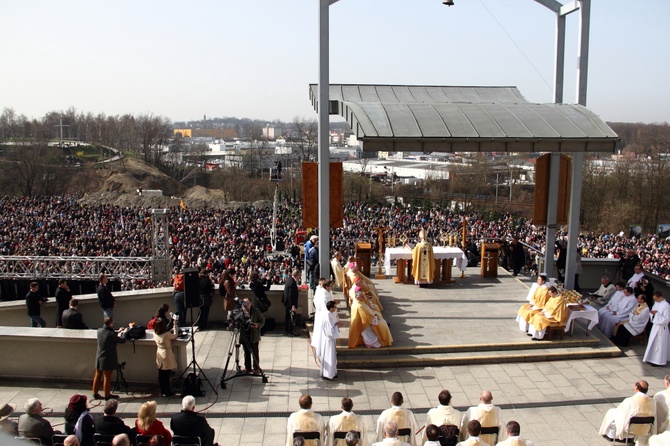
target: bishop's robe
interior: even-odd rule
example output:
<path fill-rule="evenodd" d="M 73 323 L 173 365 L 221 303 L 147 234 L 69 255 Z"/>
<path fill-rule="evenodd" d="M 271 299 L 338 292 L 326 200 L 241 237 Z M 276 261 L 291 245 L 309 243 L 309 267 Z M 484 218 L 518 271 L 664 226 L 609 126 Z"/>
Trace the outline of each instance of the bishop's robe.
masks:
<path fill-rule="evenodd" d="M 412 275 L 414 278 L 415 284 L 433 284 L 435 273 L 435 262 L 432 244 L 425 241 L 421 241 L 413 248 L 412 255 Z"/>
<path fill-rule="evenodd" d="M 375 309 L 379 311 L 383 311 L 383 307 L 381 303 L 376 290 L 374 286 L 370 280 L 366 281 L 363 279 L 365 276 L 356 271 L 350 269 L 347 274 L 353 286 L 349 290 L 349 295 L 350 305 L 355 299 L 355 293 L 356 295 L 355 287 L 359 286 L 364 293 L 370 298 L 377 308 Z M 358 277 L 358 281 L 354 280 Z"/>
<path fill-rule="evenodd" d="M 335 257 L 331 261 L 331 266 L 333 274 L 335 278 L 335 287 L 343 287 L 344 283 L 344 277 L 345 273 L 344 269 L 340 263 Z"/>
<path fill-rule="evenodd" d="M 354 300 L 350 310 L 351 317 L 349 331 L 348 347 L 353 348 L 365 344 L 363 337 L 363 331 L 370 327 L 377 337 L 381 345 L 385 347 L 391 345 L 393 341 L 388 325 L 382 317 L 380 313 L 375 312 L 365 304 Z M 374 325 L 375 317 L 377 315 L 377 325 Z"/>

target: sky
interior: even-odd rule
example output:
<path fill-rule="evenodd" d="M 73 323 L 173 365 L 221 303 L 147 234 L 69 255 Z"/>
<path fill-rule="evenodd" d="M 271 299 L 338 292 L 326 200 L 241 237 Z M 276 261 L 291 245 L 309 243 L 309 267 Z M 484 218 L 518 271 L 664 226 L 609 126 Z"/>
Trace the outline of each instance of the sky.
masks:
<path fill-rule="evenodd" d="M 179 121 L 225 116 L 270 120 L 316 119 L 307 85 L 318 82 L 318 0 L 121 0 L 109 1 L 73 0 L 0 0 L 0 110 L 8 107 L 31 118 L 74 107 L 77 111 L 108 114 L 155 114 Z M 455 6 L 448 8 L 438 0 L 341 0 L 330 7 L 330 83 L 365 84 L 517 86 L 528 101 L 543 103 L 553 102 L 555 14 L 534 0 L 455 0 Z M 670 0 L 592 0 L 592 11 L 587 106 L 605 121 L 640 122 L 670 122 Z M 578 12 L 568 16 L 564 103 L 576 103 Z"/>

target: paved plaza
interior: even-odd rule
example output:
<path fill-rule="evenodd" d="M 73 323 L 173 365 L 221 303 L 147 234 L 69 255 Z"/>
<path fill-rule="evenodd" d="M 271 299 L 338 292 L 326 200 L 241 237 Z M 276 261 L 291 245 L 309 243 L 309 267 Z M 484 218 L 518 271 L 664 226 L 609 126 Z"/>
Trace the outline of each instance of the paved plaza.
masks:
<path fill-rule="evenodd" d="M 339 413 L 341 397 L 348 396 L 354 401 L 354 410 L 366 418 L 369 439 L 373 439 L 376 419 L 380 412 L 390 406 L 389 396 L 397 390 L 404 394 L 406 407 L 413 409 L 420 424 L 425 423 L 425 413 L 437 404 L 437 395 L 443 389 L 449 389 L 453 396 L 452 404 L 462 411 L 477 403 L 481 389 L 491 389 L 495 404 L 503 407 L 503 421 L 516 420 L 521 424 L 521 435 L 540 445 L 578 445 L 609 444 L 597 432 L 605 412 L 633 393 L 633 383 L 641 378 L 649 381 L 651 395 L 662 389 L 662 379 L 669 369 L 641 363 L 644 346 L 625 347 L 621 356 L 608 358 L 423 367 L 397 367 L 341 370 L 335 381 L 322 380 L 307 337 L 285 337 L 280 327 L 262 338 L 260 346 L 261 363 L 270 381 L 264 384 L 259 378 L 245 376 L 229 380 L 225 389 L 218 389 L 230 342 L 230 332 L 218 328 L 196 335 L 197 359 L 209 379 L 218 390 L 218 396 L 205 384 L 206 396 L 198 398 L 196 410 L 202 410 L 217 433 L 217 441 L 222 445 L 283 445 L 286 438 L 286 418 L 298 408 L 298 397 L 305 392 L 313 396 L 315 411 L 327 416 Z M 485 283 L 474 268 L 467 271 L 470 278 L 433 289 L 423 289 L 410 285 L 395 285 L 392 280 L 376 281 L 397 346 L 403 347 L 491 342 L 529 342 L 514 321 L 516 311 L 525 299 L 531 279 L 513 277 L 500 268 L 498 278 Z M 50 420 L 57 429 L 62 429 L 62 414 L 72 393 L 83 393 L 91 397 L 89 385 L 42 382 L 9 382 L 3 379 L 0 383 L 0 404 L 11 401 L 21 413 L 26 399 L 37 397 L 53 412 Z M 131 425 L 142 402 L 153 399 L 158 402 L 161 419 L 169 424 L 169 415 L 180 410 L 180 398 L 152 396 L 150 392 L 156 389 L 131 388 L 131 394 L 121 394 L 119 413 Z M 587 338 L 583 327 L 576 327 L 573 339 Z M 93 413 L 103 412 L 99 402 L 92 401 Z M 40 367 L 37 359 L 25 367 Z"/>

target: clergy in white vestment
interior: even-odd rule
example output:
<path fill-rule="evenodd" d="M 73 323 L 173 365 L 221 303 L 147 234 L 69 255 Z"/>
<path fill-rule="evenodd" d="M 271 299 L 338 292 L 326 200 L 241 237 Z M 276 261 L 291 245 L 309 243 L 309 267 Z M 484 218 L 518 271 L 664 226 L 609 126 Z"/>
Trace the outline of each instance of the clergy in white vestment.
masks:
<path fill-rule="evenodd" d="M 598 327 L 603 333 L 608 338 L 612 336 L 615 325 L 624 320 L 634 310 L 638 303 L 631 287 L 625 287 L 622 295 L 615 293 L 610 302 L 605 311 L 604 312 L 602 307 L 598 312 L 599 320 Z"/>
<path fill-rule="evenodd" d="M 646 302 L 646 296 L 643 294 L 639 294 L 637 300 L 638 304 L 636 308 L 629 314 L 628 318 L 616 324 L 611 338 L 612 342 L 619 346 L 629 346 L 631 337 L 636 336 L 644 331 L 649 321 L 650 310 Z"/>
<path fill-rule="evenodd" d="M 415 446 L 403 441 L 398 437 L 398 425 L 393 421 L 389 421 L 384 425 L 383 432 L 383 440 L 372 444 L 372 446 Z"/>
<path fill-rule="evenodd" d="M 453 425 L 460 429 L 461 413 L 450 405 L 452 396 L 448 390 L 442 390 L 438 396 L 439 405 L 436 407 L 429 410 L 427 414 L 427 420 L 422 435 L 422 442 L 427 441 L 427 426 L 432 424 L 437 426 L 448 425 Z"/>
<path fill-rule="evenodd" d="M 313 304 L 315 308 L 314 320 L 312 333 L 311 344 L 315 352 L 316 356 L 320 359 L 322 355 L 321 350 L 321 336 L 323 332 L 323 320 L 328 317 L 328 311 L 326 307 L 327 302 L 332 301 L 332 282 L 326 279 L 320 278 L 319 283 L 314 293 Z"/>
<path fill-rule="evenodd" d="M 469 408 L 464 415 L 461 424 L 461 439 L 467 439 L 468 423 L 473 420 L 478 421 L 482 427 L 499 427 L 499 434 L 502 430 L 502 416 L 500 408 L 492 404 L 493 397 L 490 391 L 484 389 L 480 395 L 480 404 Z M 483 435 L 481 440 L 489 444 L 493 444 L 497 441 L 494 435 Z"/>
<path fill-rule="evenodd" d="M 343 432 L 356 431 L 360 433 L 359 441 L 359 445 L 367 445 L 367 430 L 362 416 L 358 415 L 353 412 L 353 402 L 349 397 L 344 397 L 341 401 L 342 413 L 330 417 L 328 424 L 328 435 L 325 446 L 345 446 L 344 439 L 335 440 L 334 436 L 336 432 Z"/>
<path fill-rule="evenodd" d="M 340 334 L 339 328 L 344 324 L 339 322 L 336 312 L 337 310 L 336 303 L 332 300 L 325 304 L 328 312 L 322 322 L 321 347 L 320 346 L 321 356 L 320 374 L 324 379 L 331 380 L 337 376 L 337 357 L 336 344 Z"/>
<path fill-rule="evenodd" d="M 653 295 L 654 304 L 650 313 L 650 318 L 653 325 L 645 352 L 642 361 L 663 366 L 667 364 L 669 354 L 670 344 L 668 325 L 670 322 L 670 305 L 665 299 L 660 291 L 655 291 Z"/>
<path fill-rule="evenodd" d="M 300 410 L 291 414 L 288 419 L 287 426 L 286 446 L 293 446 L 293 434 L 296 432 L 319 432 L 321 440 L 325 439 L 326 427 L 326 423 L 322 416 L 312 411 L 312 400 L 311 396 L 307 394 L 303 394 L 299 399 Z M 304 445 L 313 446 L 324 442 L 317 442 L 314 440 L 306 440 Z"/>
<path fill-rule="evenodd" d="M 626 286 L 628 286 L 632 288 L 637 288 L 644 277 L 644 273 L 641 265 L 637 264 L 634 268 L 634 273 L 632 277 L 627 281 Z"/>
<path fill-rule="evenodd" d="M 648 382 L 641 380 L 634 384 L 635 394 L 631 397 L 624 399 L 618 407 L 608 410 L 598 433 L 611 439 L 615 438 L 621 440 L 625 438 L 629 425 L 630 418 L 634 416 L 656 416 L 656 406 L 654 400 L 647 395 L 648 387 Z M 630 429 L 632 435 L 638 437 L 638 442 L 646 443 L 649 430 L 647 425 L 633 425 Z M 651 432 L 655 434 L 655 425 Z"/>
<path fill-rule="evenodd" d="M 334 256 L 331 260 L 331 267 L 334 278 L 334 282 L 335 286 L 339 288 L 343 287 L 344 283 L 344 279 L 345 271 L 340 262 L 342 257 L 341 252 L 337 251 Z"/>
<path fill-rule="evenodd" d="M 533 442 L 525 439 L 520 436 L 520 426 L 518 422 L 514 421 L 509 421 L 506 425 L 506 429 L 507 439 L 503 441 L 498 442 L 495 446 L 534 446 Z"/>
<path fill-rule="evenodd" d="M 670 374 L 664 376 L 665 390 L 657 392 L 654 398 L 656 405 L 656 412 L 657 418 L 656 422 L 657 426 L 657 432 L 661 433 L 666 431 L 670 431 Z"/>
<path fill-rule="evenodd" d="M 377 440 L 382 441 L 385 437 L 385 427 L 389 422 L 393 422 L 397 425 L 398 429 L 405 429 L 409 428 L 409 436 L 402 439 L 413 446 L 417 444 L 415 434 L 418 430 L 418 425 L 415 416 L 411 410 L 402 407 L 404 400 L 402 393 L 394 392 L 391 398 L 392 407 L 383 411 L 378 418 L 376 428 Z"/>
<path fill-rule="evenodd" d="M 610 281 L 608 276 L 602 276 L 601 279 L 601 284 L 599 288 L 594 293 L 590 293 L 589 297 L 596 300 L 599 304 L 603 305 L 607 304 L 616 290 L 615 286 Z"/>
<path fill-rule="evenodd" d="M 455 446 L 490 446 L 490 444 L 484 441 L 480 435 L 482 427 L 480 422 L 476 420 L 470 420 L 466 426 L 467 431 L 466 433 L 468 437 L 466 440 L 460 442 Z"/>

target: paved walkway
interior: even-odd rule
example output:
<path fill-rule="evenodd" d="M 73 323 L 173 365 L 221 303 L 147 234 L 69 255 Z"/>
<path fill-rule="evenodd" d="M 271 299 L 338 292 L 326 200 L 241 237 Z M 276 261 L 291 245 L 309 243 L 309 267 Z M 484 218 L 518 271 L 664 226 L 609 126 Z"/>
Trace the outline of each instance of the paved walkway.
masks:
<path fill-rule="evenodd" d="M 492 391 L 495 404 L 503 406 L 503 421 L 516 420 L 522 425 L 522 435 L 535 441 L 536 445 L 580 445 L 609 444 L 596 433 L 605 412 L 633 392 L 633 383 L 640 378 L 650 382 L 650 395 L 661 390 L 663 376 L 670 371 L 664 367 L 652 367 L 641 362 L 643 347 L 638 345 L 624 349 L 625 355 L 617 358 L 529 363 L 513 363 L 443 367 L 397 368 L 390 370 L 341 370 L 338 379 L 331 382 L 321 380 L 307 337 L 283 337 L 280 329 L 264 337 L 261 344 L 261 359 L 270 380 L 265 385 L 259 378 L 245 377 L 233 379 L 216 395 L 209 388 L 207 395 L 198 399 L 197 409 L 205 409 L 211 425 L 216 429 L 218 442 L 223 445 L 282 445 L 285 440 L 287 415 L 298 408 L 297 400 L 302 393 L 309 392 L 314 400 L 314 410 L 325 415 L 338 414 L 341 397 L 348 396 L 354 400 L 354 411 L 364 414 L 371 440 L 377 415 L 389 405 L 389 397 L 395 390 L 405 394 L 406 406 L 414 410 L 420 423 L 424 422 L 426 411 L 437 404 L 437 395 L 443 389 L 449 389 L 453 396 L 452 404 L 462 410 L 478 402 L 479 392 L 485 388 Z M 513 317 L 508 313 L 518 307 L 525 298 L 526 286 L 500 269 L 501 278 L 486 289 L 501 302 L 491 306 L 479 295 L 473 298 L 481 311 L 470 308 L 467 304 L 473 291 L 469 291 L 467 281 L 444 290 L 446 302 L 462 302 L 463 306 L 448 303 L 449 313 L 407 314 L 403 321 L 392 316 L 392 331 L 400 344 L 399 330 L 406 328 L 410 332 L 418 326 L 415 322 L 427 317 L 469 318 L 469 330 L 460 329 L 458 335 L 477 341 L 482 330 L 477 318 L 484 313 L 494 331 L 508 331 L 515 338 Z M 88 386 L 42 382 L 8 382 L 3 379 L 0 383 L 0 403 L 13 402 L 20 413 L 26 399 L 36 396 L 58 416 L 50 419 L 55 424 L 63 423 L 62 413 L 70 396 L 75 393 L 91 394 Z M 230 331 L 212 330 L 197 335 L 197 359 L 209 379 L 217 388 L 228 353 Z M 142 402 L 152 399 L 158 401 L 160 413 L 165 417 L 180 410 L 180 398 L 151 397 L 151 389 L 132 389 L 136 393 L 122 396 L 118 411 L 131 425 Z M 409 285 L 397 285 L 398 292 L 387 281 L 379 286 L 384 290 L 385 298 L 412 302 L 416 307 L 421 302 L 423 290 Z M 432 333 L 422 332 L 423 338 L 411 342 L 421 343 Z M 25 367 L 40 367 L 38 359 Z M 468 274 L 475 276 L 478 272 L 473 268 Z M 92 412 L 102 412 L 98 405 Z"/>

